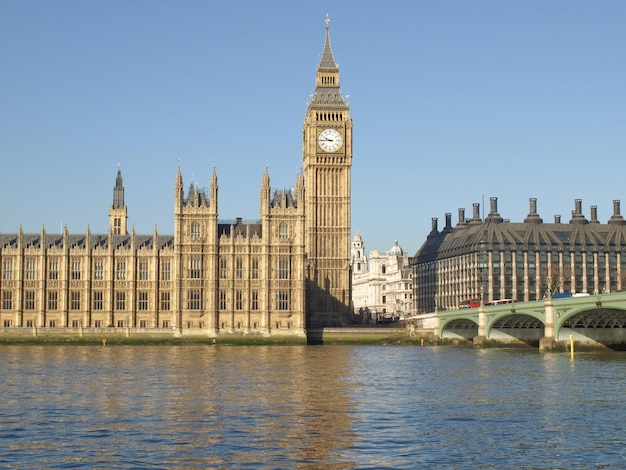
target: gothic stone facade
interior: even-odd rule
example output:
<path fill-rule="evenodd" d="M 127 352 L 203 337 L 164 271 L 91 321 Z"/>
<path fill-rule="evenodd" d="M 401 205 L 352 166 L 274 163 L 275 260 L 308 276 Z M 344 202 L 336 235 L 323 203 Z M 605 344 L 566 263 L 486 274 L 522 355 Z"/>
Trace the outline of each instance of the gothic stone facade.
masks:
<path fill-rule="evenodd" d="M 260 196 L 260 220 L 252 222 L 237 219 L 226 221 L 218 219 L 218 192 L 217 175 L 214 168 L 209 188 L 204 189 L 192 184 L 185 195 L 180 165 L 176 175 L 175 188 L 174 235 L 128 233 L 121 170 L 117 174 L 108 235 L 92 234 L 88 228 L 84 234 L 48 234 L 44 228 L 37 234 L 14 233 L 0 235 L 0 327 L 70 327 L 166 328 L 182 334 L 257 333 L 267 335 L 305 335 L 307 326 L 341 324 L 350 307 L 350 175 L 352 156 L 352 122 L 348 105 L 340 93 L 338 68 L 332 53 L 327 19 L 324 50 L 317 68 L 316 91 L 308 106 L 303 126 L 303 167 L 291 191 L 272 191 L 268 170 L 262 177 Z"/>

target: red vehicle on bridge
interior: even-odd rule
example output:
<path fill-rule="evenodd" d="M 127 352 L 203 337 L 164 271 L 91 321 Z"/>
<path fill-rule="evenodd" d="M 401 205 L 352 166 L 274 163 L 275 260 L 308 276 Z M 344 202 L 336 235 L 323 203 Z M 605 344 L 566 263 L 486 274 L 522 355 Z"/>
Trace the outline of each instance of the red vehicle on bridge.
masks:
<path fill-rule="evenodd" d="M 459 308 L 470 308 L 479 307 L 480 305 L 480 299 L 474 298 L 472 299 L 468 299 L 464 300 L 459 304 Z"/>

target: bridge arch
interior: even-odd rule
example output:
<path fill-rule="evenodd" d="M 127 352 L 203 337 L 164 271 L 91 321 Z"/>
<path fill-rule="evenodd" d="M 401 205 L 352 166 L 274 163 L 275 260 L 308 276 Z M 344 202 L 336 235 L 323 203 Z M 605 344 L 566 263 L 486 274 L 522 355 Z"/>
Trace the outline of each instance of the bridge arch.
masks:
<path fill-rule="evenodd" d="M 507 342 L 519 342 L 538 346 L 540 340 L 545 334 L 545 323 L 544 316 L 541 312 L 518 310 L 498 313 L 487 317 L 486 338 Z"/>
<path fill-rule="evenodd" d="M 502 327 L 507 328 L 517 327 L 524 328 L 532 328 L 545 327 L 545 316 L 544 312 L 539 312 L 532 310 L 520 310 L 516 310 L 501 312 L 491 315 L 487 315 L 487 335 L 489 338 L 489 331 L 494 328 Z"/>
<path fill-rule="evenodd" d="M 472 315 L 466 315 L 452 318 L 448 318 L 440 323 L 439 330 L 439 337 L 442 338 L 460 336 L 471 341 L 478 333 L 478 313 L 476 312 Z"/>
<path fill-rule="evenodd" d="M 613 305 L 605 308 L 600 301 L 593 305 L 582 305 L 567 309 L 555 308 L 555 339 L 566 341 L 571 334 L 575 339 L 606 344 L 613 348 L 622 350 L 626 349 L 626 307 L 617 307 Z"/>

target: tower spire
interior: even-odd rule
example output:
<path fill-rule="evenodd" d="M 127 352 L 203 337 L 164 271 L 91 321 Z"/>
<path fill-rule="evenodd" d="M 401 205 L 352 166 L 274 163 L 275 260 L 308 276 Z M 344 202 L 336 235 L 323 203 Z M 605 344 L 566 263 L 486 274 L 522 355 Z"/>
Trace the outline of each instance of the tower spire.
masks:
<path fill-rule="evenodd" d="M 110 232 L 113 234 L 127 234 L 127 208 L 124 201 L 124 188 L 120 165 L 118 162 L 118 168 L 115 187 L 114 186 L 113 202 L 110 208 L 110 212 L 109 216 L 110 220 Z"/>
<path fill-rule="evenodd" d="M 322 56 L 318 64 L 316 76 L 316 91 L 311 101 L 311 106 L 320 106 L 324 105 L 345 106 L 346 104 L 343 99 L 339 90 L 340 85 L 339 80 L 339 69 L 334 57 L 332 50 L 330 38 L 330 19 L 327 13 L 326 20 L 326 30 L 325 41 Z M 324 95 L 324 100 L 321 102 L 322 94 Z M 320 91 L 324 88 L 324 94 Z"/>
<path fill-rule="evenodd" d="M 334 58 L 332 51 L 330 40 L 330 19 L 328 13 L 325 20 L 326 26 L 326 34 L 324 48 L 322 56 L 318 68 L 338 68 Z"/>
<path fill-rule="evenodd" d="M 122 177 L 120 164 L 118 162 L 118 169 L 117 173 L 116 182 L 114 189 L 113 208 L 116 209 L 120 209 L 124 207 L 124 190 L 123 181 Z"/>

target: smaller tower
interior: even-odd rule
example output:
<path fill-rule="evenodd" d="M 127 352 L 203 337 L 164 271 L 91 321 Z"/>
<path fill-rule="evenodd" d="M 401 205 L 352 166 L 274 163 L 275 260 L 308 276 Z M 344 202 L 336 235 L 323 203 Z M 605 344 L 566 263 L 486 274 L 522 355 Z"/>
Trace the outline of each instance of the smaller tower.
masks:
<path fill-rule="evenodd" d="M 353 276 L 357 276 L 362 274 L 367 273 L 368 269 L 367 258 L 365 252 L 365 247 L 361 235 L 357 232 L 352 242 L 351 256 L 352 260 L 352 270 Z"/>
<path fill-rule="evenodd" d="M 109 230 L 111 234 L 123 235 L 127 235 L 127 207 L 124 201 L 124 187 L 120 168 L 118 164 L 118 170 L 116 179 L 116 183 L 114 188 L 113 203 L 110 207 L 110 223 Z"/>

